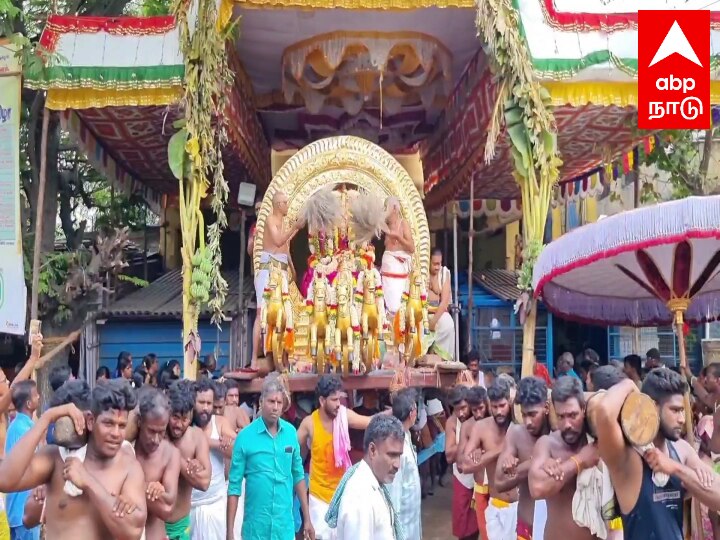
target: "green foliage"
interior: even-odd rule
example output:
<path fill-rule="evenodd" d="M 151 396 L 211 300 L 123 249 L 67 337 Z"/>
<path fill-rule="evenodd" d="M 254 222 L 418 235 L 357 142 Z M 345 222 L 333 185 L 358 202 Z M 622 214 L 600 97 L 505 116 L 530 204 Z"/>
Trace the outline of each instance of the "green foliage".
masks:
<path fill-rule="evenodd" d="M 119 274 L 116 276 L 118 280 L 128 282 L 139 288 L 144 288 L 150 285 L 148 281 L 134 276 L 130 276 L 125 274 Z"/>
<path fill-rule="evenodd" d="M 704 145 L 704 137 L 716 138 L 718 134 L 718 127 L 707 131 L 679 130 L 665 130 L 658 133 L 659 142 L 650 153 L 645 153 L 642 159 L 642 164 L 653 167 L 658 171 L 666 173 L 673 190 L 673 198 L 677 199 L 695 195 L 703 195 L 710 194 L 716 191 L 720 184 L 714 170 L 715 160 L 712 155 L 712 144 Z M 653 202 L 660 198 L 653 185 L 643 185 L 641 192 L 641 202 Z M 657 171 L 652 179 L 656 181 L 662 176 Z M 650 135 L 650 132 L 638 132 L 642 135 Z M 705 151 L 710 151 L 711 155 L 705 156 Z"/>

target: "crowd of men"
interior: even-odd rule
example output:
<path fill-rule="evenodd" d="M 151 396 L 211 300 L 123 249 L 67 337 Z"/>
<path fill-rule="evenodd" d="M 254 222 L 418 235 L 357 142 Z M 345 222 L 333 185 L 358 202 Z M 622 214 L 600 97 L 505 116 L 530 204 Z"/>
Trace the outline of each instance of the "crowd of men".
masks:
<path fill-rule="evenodd" d="M 366 403 L 353 409 L 353 395 L 344 391 L 340 377 L 321 375 L 316 386 L 317 408 L 292 398 L 279 377 L 266 377 L 256 412 L 242 405 L 237 382 L 211 379 L 215 366 L 207 361 L 197 382 L 186 381 L 174 372 L 162 377 L 156 361 L 143 362 L 141 381 L 121 357 L 115 378 L 99 377 L 93 389 L 84 381 L 74 380 L 66 365 L 51 370 L 51 396 L 43 396 L 48 406 L 41 410 L 37 386 L 30 378 L 40 357 L 41 337 L 34 339 L 31 356 L 7 391 L 0 392 L 0 411 L 15 410 L 6 435 L 4 457 L 0 465 L 0 492 L 6 493 L 7 529 L 0 523 L 0 538 L 38 539 L 43 528 L 47 539 L 262 540 L 308 538 L 347 540 L 422 540 L 422 486 L 423 464 L 439 456 L 420 440 L 432 418 L 444 429 L 444 458 L 452 467 L 452 535 L 461 539 L 506 540 L 541 538 L 571 540 L 606 538 L 680 540 L 687 517 L 698 517 L 693 530 L 697 540 L 717 539 L 720 488 L 712 459 L 719 448 L 712 414 L 720 400 L 720 365 L 709 365 L 698 378 L 660 366 L 646 370 L 634 358 L 626 359 L 624 370 L 610 364 L 588 370 L 585 386 L 602 394 L 593 407 L 593 433 L 589 431 L 586 388 L 572 365 L 560 367 L 556 381 L 534 376 L 519 380 L 503 374 L 484 382 L 477 357 L 470 359 L 474 385 L 452 387 L 443 403 L 408 388 L 393 394 L 385 411 Z M 661 426 L 652 446 L 630 447 L 617 419 L 628 395 L 641 390 L 656 403 Z M 689 384 L 694 388 L 698 448 L 685 442 L 685 393 Z M 361 431 L 361 455 L 353 455 L 351 436 Z M 686 509 L 686 498 L 693 501 L 693 515 Z"/>

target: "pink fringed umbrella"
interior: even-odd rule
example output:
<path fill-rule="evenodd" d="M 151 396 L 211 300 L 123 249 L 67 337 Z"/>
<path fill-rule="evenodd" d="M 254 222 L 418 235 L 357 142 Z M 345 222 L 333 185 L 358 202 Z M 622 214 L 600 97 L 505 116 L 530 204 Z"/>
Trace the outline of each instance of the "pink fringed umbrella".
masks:
<path fill-rule="evenodd" d="M 651 326 L 674 323 L 677 329 L 681 366 L 687 367 L 684 340 L 684 321 L 703 322 L 720 317 L 720 196 L 707 197 L 692 197 L 620 213 L 574 230 L 547 245 L 539 257 L 534 268 L 533 285 L 536 296 L 541 296 L 546 308 L 560 317 L 582 322 L 608 325 Z"/>
<path fill-rule="evenodd" d="M 545 305 L 557 316 L 582 322 L 611 325 L 646 326 L 713 320 L 720 316 L 720 196 L 692 197 L 620 213 L 574 230 L 545 246 L 534 268 L 533 283 L 536 296 L 541 296 Z"/>

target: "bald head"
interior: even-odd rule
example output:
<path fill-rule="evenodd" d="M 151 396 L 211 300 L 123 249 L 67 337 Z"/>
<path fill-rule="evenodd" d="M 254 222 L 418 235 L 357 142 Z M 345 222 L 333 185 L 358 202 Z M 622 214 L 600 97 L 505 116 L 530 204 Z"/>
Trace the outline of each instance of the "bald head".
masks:
<path fill-rule="evenodd" d="M 273 212 L 282 216 L 287 215 L 288 205 L 288 197 L 286 193 L 281 190 L 277 190 L 273 195 L 272 199 L 273 207 Z"/>

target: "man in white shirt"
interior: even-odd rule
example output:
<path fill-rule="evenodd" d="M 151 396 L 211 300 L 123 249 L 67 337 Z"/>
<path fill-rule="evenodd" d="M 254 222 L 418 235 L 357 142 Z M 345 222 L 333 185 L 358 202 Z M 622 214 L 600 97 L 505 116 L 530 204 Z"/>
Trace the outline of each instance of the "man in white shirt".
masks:
<path fill-rule="evenodd" d="M 410 429 L 416 422 L 417 412 L 416 391 L 412 388 L 406 388 L 397 393 L 392 400 L 392 414 L 402 422 L 405 433 L 404 447 L 399 470 L 389 488 L 392 501 L 402 527 L 406 540 L 422 540 L 421 513 L 421 486 L 416 453 L 412 443 Z"/>
<path fill-rule="evenodd" d="M 336 529 L 336 540 L 356 540 L 360 539 L 385 540 L 404 540 L 404 536 L 386 484 L 391 484 L 400 467 L 400 463 L 403 452 L 405 434 L 402 423 L 394 416 L 376 415 L 372 419 L 365 433 L 364 440 L 364 458 L 345 473 L 331 501 L 325 519 L 331 529 Z"/>

